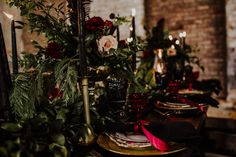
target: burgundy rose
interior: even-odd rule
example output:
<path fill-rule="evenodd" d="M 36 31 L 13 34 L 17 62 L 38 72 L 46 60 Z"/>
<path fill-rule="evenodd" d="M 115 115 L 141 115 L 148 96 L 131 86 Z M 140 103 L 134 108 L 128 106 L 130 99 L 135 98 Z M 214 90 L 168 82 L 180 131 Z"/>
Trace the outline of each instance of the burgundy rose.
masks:
<path fill-rule="evenodd" d="M 48 43 L 48 44 L 46 48 L 46 52 L 45 53 L 46 55 L 56 59 L 59 59 L 60 58 L 60 54 L 64 47 L 61 45 L 55 42 L 52 42 Z"/>
<path fill-rule="evenodd" d="M 86 21 L 86 29 L 89 30 L 95 31 L 98 30 L 103 30 L 104 26 L 104 22 L 102 18 L 100 17 L 94 17 L 90 18 L 90 19 Z"/>

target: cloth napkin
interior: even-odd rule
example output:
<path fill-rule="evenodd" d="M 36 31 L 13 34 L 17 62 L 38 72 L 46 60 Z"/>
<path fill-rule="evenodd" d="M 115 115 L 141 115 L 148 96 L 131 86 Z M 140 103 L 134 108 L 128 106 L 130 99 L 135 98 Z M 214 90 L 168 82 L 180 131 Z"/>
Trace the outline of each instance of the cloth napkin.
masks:
<path fill-rule="evenodd" d="M 167 121 L 169 122 L 163 121 L 156 121 L 154 122 L 149 122 L 148 125 L 145 125 L 145 128 L 151 133 L 155 136 L 167 142 L 182 142 L 186 143 L 196 141 L 198 141 L 200 137 L 198 132 L 191 123 L 183 121 Z M 124 132 L 122 133 L 129 132 L 134 132 L 135 126 L 137 124 L 133 123 L 115 122 L 110 122 L 103 125 L 99 125 L 95 127 L 96 131 L 101 132 Z M 141 132 L 141 129 L 138 130 Z"/>

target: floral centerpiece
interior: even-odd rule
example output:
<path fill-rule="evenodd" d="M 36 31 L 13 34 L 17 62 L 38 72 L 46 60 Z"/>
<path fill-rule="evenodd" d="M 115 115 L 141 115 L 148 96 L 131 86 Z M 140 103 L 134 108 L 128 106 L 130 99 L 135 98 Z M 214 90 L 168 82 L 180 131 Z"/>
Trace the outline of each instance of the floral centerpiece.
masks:
<path fill-rule="evenodd" d="M 81 62 L 79 57 L 78 40 L 78 22 L 76 18 L 76 6 L 74 1 L 68 1 L 67 12 L 64 11 L 65 3 L 56 4 L 50 4 L 45 0 L 32 1 L 24 0 L 19 1 L 9 0 L 6 2 L 11 6 L 15 6 L 20 9 L 21 15 L 25 17 L 31 31 L 45 36 L 46 40 L 46 46 L 42 46 L 36 41 L 31 42 L 38 51 L 35 53 L 23 52 L 20 59 L 21 72 L 14 76 L 12 92 L 10 98 L 13 119 L 9 122 L 1 124 L 1 135 L 8 135 L 1 139 L 1 145 L 4 149 L 0 151 L 7 156 L 14 153 L 23 156 L 42 156 L 42 154 L 48 156 L 72 156 L 83 151 L 76 151 L 78 146 L 79 141 L 82 137 L 83 131 L 80 125 L 84 123 L 82 95 L 79 81 L 82 75 L 79 67 Z M 102 124 L 105 119 L 112 119 L 111 115 L 102 115 L 106 112 L 101 112 L 107 103 L 107 78 L 112 74 L 118 74 L 124 79 L 130 82 L 135 82 L 132 66 L 132 55 L 143 48 L 143 43 L 139 39 L 130 41 L 124 40 L 118 40 L 114 34 L 119 25 L 130 21 L 125 17 L 121 17 L 111 14 L 110 20 L 104 20 L 100 17 L 87 18 L 85 25 L 86 30 L 85 35 L 86 59 L 89 81 L 90 109 L 92 112 L 92 125 L 96 128 L 96 123 Z M 10 139 L 12 147 L 5 143 Z M 13 150 L 14 145 L 19 149 Z"/>
<path fill-rule="evenodd" d="M 183 85 L 188 81 L 192 80 L 192 81 L 197 79 L 199 74 L 199 70 L 204 70 L 204 68 L 201 64 L 200 59 L 196 54 L 198 50 L 187 44 L 184 37 L 175 38 L 171 35 L 169 31 L 164 31 L 164 19 L 160 19 L 155 27 L 153 27 L 151 33 L 147 31 L 147 37 L 148 47 L 143 53 L 140 66 L 138 70 L 137 78 L 139 79 L 140 83 L 146 86 L 150 90 L 155 90 L 159 88 L 164 89 L 168 88 L 168 83 L 176 83 L 178 82 Z M 197 71 L 193 71 L 193 67 L 198 68 Z"/>

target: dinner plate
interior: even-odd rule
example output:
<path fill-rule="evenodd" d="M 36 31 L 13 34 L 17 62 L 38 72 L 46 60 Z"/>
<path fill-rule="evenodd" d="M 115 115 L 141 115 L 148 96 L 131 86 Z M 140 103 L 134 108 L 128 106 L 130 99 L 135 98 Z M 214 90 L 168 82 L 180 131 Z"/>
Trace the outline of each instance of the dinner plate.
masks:
<path fill-rule="evenodd" d="M 190 108 L 191 106 L 187 104 L 183 103 L 179 103 L 167 102 L 163 103 L 162 101 L 161 105 L 169 108 Z"/>
<path fill-rule="evenodd" d="M 132 132 L 123 133 L 117 132 L 115 133 L 115 137 L 126 141 L 137 142 L 149 142 L 146 136 L 145 135 Z"/>
<path fill-rule="evenodd" d="M 170 150 L 168 151 L 160 151 L 151 146 L 152 147 L 136 148 L 132 148 L 122 147 L 118 145 L 113 141 L 111 139 L 107 134 L 103 133 L 98 136 L 97 141 L 98 145 L 102 148 L 108 151 L 116 154 L 132 156 L 149 156 L 164 155 L 171 154 L 186 150 L 187 149 L 185 145 L 186 144 L 180 144 L 176 143 L 170 144 Z"/>
<path fill-rule="evenodd" d="M 195 110 L 199 108 L 196 106 L 192 106 L 187 104 L 181 103 L 165 102 L 157 102 L 155 105 L 155 107 L 162 109 L 171 110 Z M 201 105 L 200 103 L 199 105 Z"/>
<path fill-rule="evenodd" d="M 151 143 L 148 140 L 145 135 L 139 134 L 135 135 L 135 133 L 132 133 L 130 132 L 126 134 L 122 133 L 118 133 L 118 132 L 116 133 L 105 133 L 110 139 L 112 141 L 118 145 L 118 146 L 127 148 L 138 149 L 142 148 L 151 147 Z"/>

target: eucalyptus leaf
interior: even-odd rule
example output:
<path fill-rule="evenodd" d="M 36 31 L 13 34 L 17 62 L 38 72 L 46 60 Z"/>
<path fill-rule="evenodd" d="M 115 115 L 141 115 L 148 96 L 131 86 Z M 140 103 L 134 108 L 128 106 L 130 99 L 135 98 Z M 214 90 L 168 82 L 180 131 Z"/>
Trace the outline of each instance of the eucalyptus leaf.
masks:
<path fill-rule="evenodd" d="M 23 127 L 18 123 L 5 122 L 1 124 L 1 128 L 7 131 L 13 132 L 17 132 L 21 130 L 22 130 Z"/>

